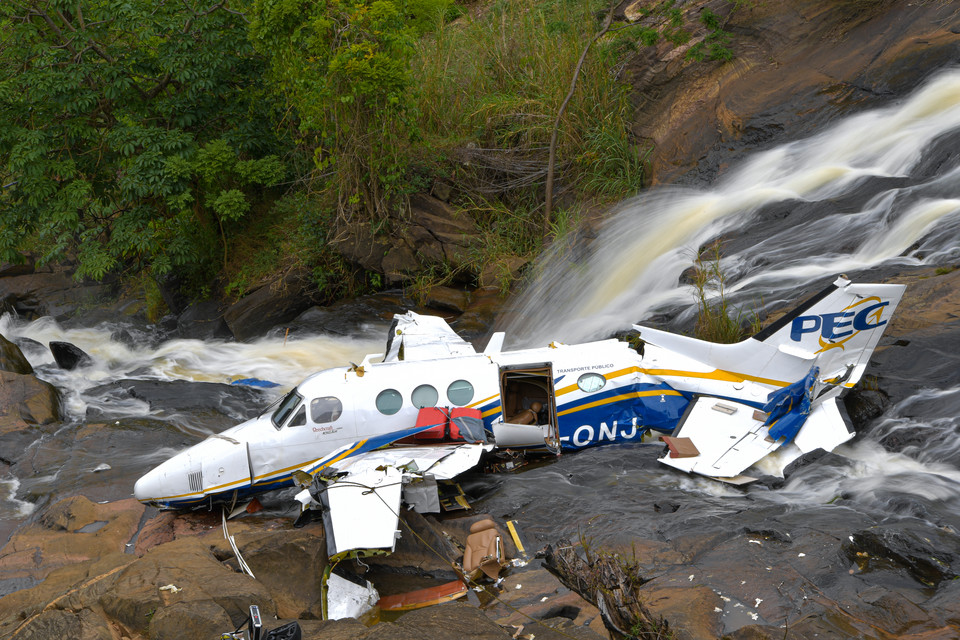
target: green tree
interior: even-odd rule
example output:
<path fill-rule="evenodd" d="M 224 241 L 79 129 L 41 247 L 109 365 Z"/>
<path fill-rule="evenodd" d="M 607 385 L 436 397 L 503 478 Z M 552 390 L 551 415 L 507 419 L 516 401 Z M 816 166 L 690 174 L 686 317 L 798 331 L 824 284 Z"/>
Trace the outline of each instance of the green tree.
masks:
<path fill-rule="evenodd" d="M 395 197 L 402 193 L 408 143 L 417 135 L 411 111 L 413 106 L 410 65 L 415 37 L 437 22 L 451 0 L 322 0 L 308 3 L 301 0 L 254 0 L 250 31 L 253 42 L 271 60 L 272 78 L 298 116 L 300 132 L 314 148 L 315 165 L 330 192 L 336 195 L 339 212 L 350 219 L 358 214 L 363 219 L 382 223 Z"/>
<path fill-rule="evenodd" d="M 229 225 L 236 223 L 261 195 L 264 186 L 278 182 L 284 173 L 276 155 L 284 151 L 274 123 L 279 120 L 270 92 L 264 86 L 265 61 L 249 44 L 242 3 L 206 0 L 9 0 L 0 5 L 0 163 L 0 259 L 15 260 L 24 246 L 41 251 L 41 261 L 55 260 L 75 251 L 79 262 L 77 277 L 101 278 L 114 271 L 146 269 L 155 276 L 172 272 L 203 278 L 226 247 Z"/>

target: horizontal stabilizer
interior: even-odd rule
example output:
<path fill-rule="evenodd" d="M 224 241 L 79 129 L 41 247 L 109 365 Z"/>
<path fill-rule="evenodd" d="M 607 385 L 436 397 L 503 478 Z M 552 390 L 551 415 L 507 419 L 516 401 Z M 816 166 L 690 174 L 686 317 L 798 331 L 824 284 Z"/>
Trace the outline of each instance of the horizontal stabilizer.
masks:
<path fill-rule="evenodd" d="M 699 396 L 671 438 L 675 446 L 659 461 L 680 470 L 720 479 L 736 478 L 758 461 L 790 442 L 784 437 L 775 440 L 770 433 L 771 427 L 766 425 L 769 415 L 747 405 L 724 399 Z M 853 437 L 837 407 L 835 398 L 830 398 L 814 406 L 808 415 L 788 413 L 779 420 L 789 417 L 804 418 L 792 442 L 796 445 L 796 455 L 814 449 L 821 448 L 828 451 Z M 674 450 L 688 452 L 674 456 Z M 688 455 L 695 450 L 697 455 Z"/>

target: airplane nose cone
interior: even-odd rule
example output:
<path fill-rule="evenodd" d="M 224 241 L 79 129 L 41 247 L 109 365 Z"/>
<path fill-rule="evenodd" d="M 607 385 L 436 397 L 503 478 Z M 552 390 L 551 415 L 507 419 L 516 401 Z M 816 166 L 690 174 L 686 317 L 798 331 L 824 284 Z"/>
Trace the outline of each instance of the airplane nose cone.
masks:
<path fill-rule="evenodd" d="M 142 477 L 135 483 L 134 492 L 136 499 L 144 503 L 149 503 L 154 501 L 161 497 L 161 484 L 159 475 L 155 469 Z"/>

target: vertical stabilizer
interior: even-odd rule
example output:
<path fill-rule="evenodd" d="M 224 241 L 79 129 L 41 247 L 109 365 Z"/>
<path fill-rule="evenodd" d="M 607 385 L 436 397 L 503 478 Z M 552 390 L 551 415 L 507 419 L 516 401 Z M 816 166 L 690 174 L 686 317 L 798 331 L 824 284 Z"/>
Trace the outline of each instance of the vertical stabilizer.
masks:
<path fill-rule="evenodd" d="M 830 380 L 848 387 L 860 379 L 870 357 L 903 295 L 906 285 L 886 284 L 855 284 L 841 276 L 831 285 L 791 311 L 754 336 L 736 344 L 717 344 L 635 325 L 644 340 L 739 376 L 777 386 L 783 386 L 799 380 L 815 365 L 819 368 L 821 380 Z"/>
<path fill-rule="evenodd" d="M 892 284 L 855 284 L 841 276 L 832 285 L 755 335 L 753 339 L 777 348 L 781 353 L 791 354 L 814 361 L 820 369 L 823 378 L 841 377 L 846 384 L 853 384 L 861 377 L 870 356 L 876 346 L 904 293 L 905 286 Z"/>

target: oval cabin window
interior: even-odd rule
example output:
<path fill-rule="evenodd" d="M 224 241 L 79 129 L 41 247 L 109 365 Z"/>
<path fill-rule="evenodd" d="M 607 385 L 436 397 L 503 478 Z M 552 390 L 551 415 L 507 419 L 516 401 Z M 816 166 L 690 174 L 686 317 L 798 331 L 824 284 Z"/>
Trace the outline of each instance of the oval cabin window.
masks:
<path fill-rule="evenodd" d="M 417 387 L 413 392 L 411 398 L 412 404 L 418 409 L 426 407 L 435 407 L 439 398 L 437 390 L 433 386 L 424 384 Z"/>
<path fill-rule="evenodd" d="M 385 389 L 379 393 L 376 399 L 376 407 L 383 415 L 393 415 L 397 413 L 402 406 L 402 397 L 400 393 L 393 389 Z"/>
<path fill-rule="evenodd" d="M 456 406 L 464 406 L 471 402 L 474 396 L 474 388 L 471 383 L 465 380 L 458 380 L 451 383 L 447 390 L 447 396 L 449 401 Z"/>
<path fill-rule="evenodd" d="M 342 412 L 342 403 L 338 398 L 331 396 L 312 399 L 310 403 L 310 416 L 312 421 L 318 424 L 334 422 L 339 418 Z"/>
<path fill-rule="evenodd" d="M 598 391 L 604 387 L 606 383 L 606 378 L 600 374 L 594 373 L 585 373 L 578 378 L 577 385 L 584 393 L 592 393 Z"/>

